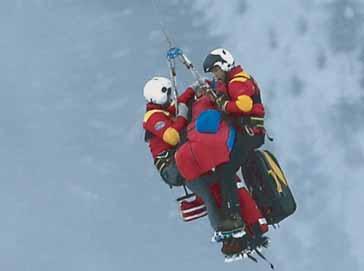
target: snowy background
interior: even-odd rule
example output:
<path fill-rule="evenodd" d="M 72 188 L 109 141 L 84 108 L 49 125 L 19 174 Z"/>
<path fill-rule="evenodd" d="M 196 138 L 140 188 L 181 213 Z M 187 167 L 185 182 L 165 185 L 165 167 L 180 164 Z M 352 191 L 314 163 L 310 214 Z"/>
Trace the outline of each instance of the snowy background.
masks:
<path fill-rule="evenodd" d="M 172 190 L 162 183 L 152 163 L 148 148 L 144 143 L 141 125 L 144 112 L 143 85 L 153 75 L 167 75 L 168 71 L 164 56 L 166 45 L 160 32 L 160 25 L 151 1 L 88 0 L 1 0 L 0 9 L 0 271 L 41 271 L 192 270 L 268 270 L 264 264 L 242 263 L 224 264 L 217 245 L 209 242 L 211 231 L 206 219 L 193 223 L 183 223 L 178 216 L 175 199 L 182 191 Z M 204 57 L 212 48 L 223 47 L 229 49 L 235 57 L 260 83 L 268 113 L 267 126 L 275 141 L 266 145 L 281 161 L 298 203 L 297 213 L 282 223 L 279 230 L 271 232 L 272 246 L 267 255 L 281 271 L 364 270 L 363 236 L 362 232 L 364 199 L 364 43 L 364 3 L 360 0 L 320 0 L 232 1 L 160 1 L 159 11 L 168 30 L 200 69 Z M 179 65 L 178 76 L 180 90 L 191 82 L 191 76 Z"/>

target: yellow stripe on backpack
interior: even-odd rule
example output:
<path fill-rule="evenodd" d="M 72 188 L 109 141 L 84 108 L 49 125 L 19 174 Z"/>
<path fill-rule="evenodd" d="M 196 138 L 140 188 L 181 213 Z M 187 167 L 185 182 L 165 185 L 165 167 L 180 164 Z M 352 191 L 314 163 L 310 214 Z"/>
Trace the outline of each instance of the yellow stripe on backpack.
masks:
<path fill-rule="evenodd" d="M 282 171 L 279 167 L 267 152 L 263 151 L 262 152 L 265 158 L 269 165 L 270 169 L 268 172 L 274 179 L 276 183 L 277 187 L 277 191 L 280 193 L 284 191 L 283 190 L 282 186 L 288 186 L 288 183 Z"/>

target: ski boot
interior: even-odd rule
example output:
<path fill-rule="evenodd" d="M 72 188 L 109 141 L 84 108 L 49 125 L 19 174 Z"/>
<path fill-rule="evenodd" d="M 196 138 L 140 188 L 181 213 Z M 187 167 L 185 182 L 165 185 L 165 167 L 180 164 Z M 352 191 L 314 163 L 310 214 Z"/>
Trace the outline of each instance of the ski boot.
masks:
<path fill-rule="evenodd" d="M 270 241 L 268 237 L 264 236 L 262 232 L 256 228 L 254 226 L 252 230 L 253 234 L 247 234 L 240 238 L 232 239 L 234 238 L 223 240 L 223 246 L 221 250 L 225 257 L 225 262 L 228 263 L 248 258 L 256 262 L 256 257 L 255 259 L 254 254 L 266 260 L 262 252 L 264 249 L 268 248 Z"/>
<path fill-rule="evenodd" d="M 231 215 L 221 223 L 217 230 L 214 234 L 212 238 L 213 243 L 214 242 L 220 242 L 224 240 L 224 239 L 235 238 L 241 238 L 246 234 L 245 230 L 245 226 L 243 221 L 239 215 Z"/>
<path fill-rule="evenodd" d="M 262 253 L 263 249 L 267 248 L 270 242 L 268 237 L 263 236 L 258 239 L 254 239 L 254 241 L 246 234 L 243 238 L 237 238 L 225 239 L 223 242 L 223 246 L 221 250 L 225 257 L 224 262 L 229 263 L 245 259 L 250 259 L 255 262 L 257 262 L 257 258 L 255 258 L 255 254 L 266 261 L 268 261 Z M 273 266 L 272 264 L 269 265 Z"/>
<path fill-rule="evenodd" d="M 228 263 L 236 261 L 241 260 L 247 257 L 248 253 L 250 253 L 250 251 L 248 247 L 249 243 L 248 242 L 248 235 L 244 235 L 243 237 L 239 238 L 232 238 L 224 239 L 223 241 L 223 245 L 221 251 L 223 254 L 225 258 L 224 262 Z"/>
<path fill-rule="evenodd" d="M 268 237 L 264 236 L 255 236 L 257 237 L 248 238 L 250 239 L 249 242 L 248 247 L 250 251 L 254 252 L 259 251 L 257 252 L 261 252 L 268 247 L 270 243 L 270 239 Z"/>
<path fill-rule="evenodd" d="M 258 261 L 257 257 L 253 254 L 257 253 L 255 254 L 258 256 L 267 263 L 268 263 L 271 269 L 274 270 L 274 265 L 262 254 L 262 250 L 268 248 L 268 247 L 270 243 L 270 239 L 265 236 L 261 235 L 259 236 L 255 236 L 249 240 L 248 251 L 245 255 L 241 255 L 244 257 L 245 256 L 253 261 L 257 263 Z"/>
<path fill-rule="evenodd" d="M 254 225 L 252 229 L 252 234 L 249 238 L 248 243 L 249 250 L 253 251 L 253 252 L 257 250 L 260 252 L 268 247 L 270 242 L 269 238 L 263 235 L 264 234 L 257 225 Z"/>

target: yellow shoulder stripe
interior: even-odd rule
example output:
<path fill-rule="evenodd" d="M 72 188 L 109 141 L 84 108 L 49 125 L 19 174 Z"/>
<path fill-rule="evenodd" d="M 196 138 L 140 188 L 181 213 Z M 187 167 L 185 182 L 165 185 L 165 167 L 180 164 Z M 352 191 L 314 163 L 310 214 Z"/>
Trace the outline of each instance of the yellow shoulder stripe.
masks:
<path fill-rule="evenodd" d="M 234 76 L 232 80 L 231 79 L 229 83 L 236 82 L 244 82 L 252 78 L 251 77 L 247 72 L 243 71 L 239 73 Z"/>
<path fill-rule="evenodd" d="M 253 106 L 253 101 L 251 97 L 247 95 L 240 95 L 236 101 L 235 102 L 236 106 L 242 111 L 245 112 L 250 112 L 252 110 Z"/>
<path fill-rule="evenodd" d="M 248 79 L 244 77 L 236 77 L 238 78 L 233 78 L 232 81 L 231 79 L 229 83 L 238 82 L 246 82 Z"/>
<path fill-rule="evenodd" d="M 144 118 L 144 122 L 147 122 L 151 116 L 155 113 L 159 112 L 165 114 L 166 116 L 170 116 L 170 113 L 164 110 L 154 109 L 152 110 L 150 110 L 145 113 Z"/>
<path fill-rule="evenodd" d="M 239 76 L 244 77 L 248 79 L 251 79 L 251 77 L 247 72 L 243 71 L 239 73 L 234 76 L 234 77 L 238 77 Z"/>
<path fill-rule="evenodd" d="M 180 141 L 180 137 L 179 132 L 174 128 L 170 127 L 166 129 L 166 130 L 163 134 L 163 141 L 164 141 L 169 144 L 173 146 L 177 145 Z"/>

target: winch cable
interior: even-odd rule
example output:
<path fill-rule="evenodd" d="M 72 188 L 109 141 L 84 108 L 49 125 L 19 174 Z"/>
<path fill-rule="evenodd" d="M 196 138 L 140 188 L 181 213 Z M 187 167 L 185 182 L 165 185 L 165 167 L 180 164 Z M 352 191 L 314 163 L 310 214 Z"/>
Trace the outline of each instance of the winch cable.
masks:
<path fill-rule="evenodd" d="M 178 112 L 178 102 L 177 100 L 178 96 L 177 85 L 176 74 L 176 70 L 175 59 L 173 58 L 168 57 L 168 54 L 167 56 L 170 73 L 170 79 L 172 83 L 172 90 L 174 98 L 174 102 L 176 111 L 176 115 Z M 156 0 L 152 0 L 152 4 L 154 8 L 155 14 L 159 21 L 160 27 L 163 34 L 168 45 L 168 51 L 174 48 L 173 44 L 174 44 L 170 36 L 167 32 L 166 27 L 162 18 L 161 14 L 159 13 L 158 6 Z"/>
<path fill-rule="evenodd" d="M 208 85 L 189 59 L 188 58 L 181 48 L 175 46 L 175 43 L 167 32 L 165 24 L 162 19 L 162 17 L 158 9 L 158 4 L 156 0 L 152 0 L 152 1 L 156 16 L 158 17 L 161 29 L 169 48 L 167 53 L 167 57 L 169 64 L 171 81 L 172 81 L 175 98 L 176 105 L 177 107 L 177 96 L 176 71 L 175 59 L 178 58 L 183 65 L 190 71 L 195 81 L 197 81 L 200 87 L 205 89 L 215 98 L 217 98 L 215 90 Z"/>

